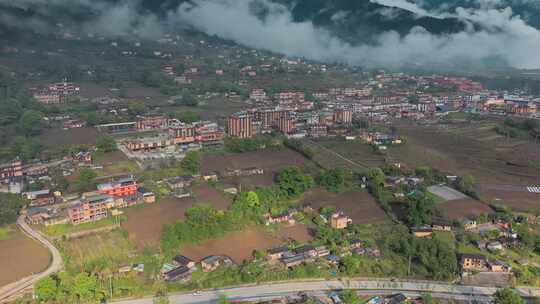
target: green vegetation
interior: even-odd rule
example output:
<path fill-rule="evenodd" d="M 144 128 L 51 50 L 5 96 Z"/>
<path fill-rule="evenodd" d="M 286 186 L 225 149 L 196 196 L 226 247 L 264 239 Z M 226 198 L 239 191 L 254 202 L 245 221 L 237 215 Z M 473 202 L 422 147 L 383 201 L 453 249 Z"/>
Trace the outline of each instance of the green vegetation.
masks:
<path fill-rule="evenodd" d="M 101 135 L 97 138 L 96 143 L 96 147 L 98 151 L 107 153 L 108 152 L 112 152 L 117 150 L 117 145 L 115 139 L 108 135 Z"/>
<path fill-rule="evenodd" d="M 9 238 L 12 232 L 12 229 L 10 227 L 6 226 L 4 227 L 0 227 L 0 241 L 3 240 L 5 240 Z"/>
<path fill-rule="evenodd" d="M 347 172 L 340 168 L 336 168 L 334 169 L 324 170 L 320 172 L 316 179 L 318 185 L 325 187 L 328 191 L 337 193 L 343 191 L 350 186 L 351 176 Z"/>
<path fill-rule="evenodd" d="M 25 111 L 22 115 L 20 119 L 19 125 L 21 130 L 25 135 L 30 136 L 35 135 L 39 135 L 43 129 L 44 126 L 43 113 L 33 110 L 28 110 L 30 111 Z"/>
<path fill-rule="evenodd" d="M 86 168 L 82 168 L 79 173 L 79 176 L 76 182 L 76 187 L 77 191 L 81 192 L 88 191 L 94 188 L 95 187 L 95 183 L 94 179 L 97 177 L 97 173 L 94 170 Z"/>
<path fill-rule="evenodd" d="M 460 177 L 457 182 L 457 186 L 458 190 L 470 196 L 475 197 L 476 197 L 475 182 L 475 178 L 469 175 L 465 175 L 465 176 Z"/>
<path fill-rule="evenodd" d="M 407 198 L 407 206 L 408 204 L 407 213 L 407 223 L 412 227 L 420 227 L 429 224 L 431 224 L 434 211 L 433 212 L 433 207 L 434 203 L 431 199 L 425 196 L 421 195 L 415 195 Z"/>
<path fill-rule="evenodd" d="M 495 303 L 500 304 L 524 304 L 525 302 L 519 295 L 519 294 L 511 289 L 507 288 L 503 288 L 505 289 L 499 289 L 495 294 Z"/>
<path fill-rule="evenodd" d="M 513 138 L 530 139 L 528 138 L 534 137 L 534 133 L 537 132 L 538 124 L 536 120 L 532 119 L 518 120 L 507 117 L 502 124 L 496 125 L 495 130 L 498 134 Z"/>
<path fill-rule="evenodd" d="M 144 114 L 146 111 L 146 106 L 143 102 L 133 101 L 128 104 L 128 114 L 132 117 L 136 117 L 136 116 Z"/>
<path fill-rule="evenodd" d="M 425 238 L 419 239 L 409 234 L 407 230 L 397 226 L 393 231 L 392 235 L 387 237 L 384 241 L 386 246 L 396 253 L 411 260 L 411 269 L 409 275 L 413 274 L 419 276 L 432 278 L 436 280 L 449 280 L 455 278 L 458 271 L 456 255 L 451 245 L 435 235 L 433 238 Z"/>
<path fill-rule="evenodd" d="M 340 295 L 341 300 L 342 298 L 343 303 L 348 304 L 359 304 L 361 300 L 356 291 L 352 290 L 344 290 Z"/>
<path fill-rule="evenodd" d="M 111 217 L 107 218 L 97 221 L 79 224 L 80 225 L 64 224 L 59 224 L 50 226 L 46 226 L 42 228 L 43 232 L 49 236 L 58 237 L 74 233 L 95 229 L 115 226 L 113 225 L 118 224 L 122 221 L 125 220 L 125 216 L 118 216 L 116 217 Z"/>
<path fill-rule="evenodd" d="M 0 227 L 6 224 L 10 224 L 15 222 L 21 209 L 26 205 L 26 201 L 20 196 L 15 194 L 0 193 Z"/>
<path fill-rule="evenodd" d="M 295 139 L 289 139 L 285 138 L 282 143 L 287 147 L 301 154 L 307 158 L 312 160 L 315 155 L 315 152 L 309 147 L 305 145 L 302 141 Z"/>
<path fill-rule="evenodd" d="M 280 189 L 284 191 L 291 197 L 296 197 L 302 194 L 308 190 L 314 185 L 314 181 L 312 177 L 302 172 L 300 168 L 296 167 L 289 167 L 280 172 L 276 177 L 276 181 Z"/>
<path fill-rule="evenodd" d="M 200 173 L 200 153 L 195 151 L 189 151 L 184 158 L 180 163 L 180 167 L 188 174 L 194 175 Z"/>
<path fill-rule="evenodd" d="M 262 136 L 251 138 L 242 139 L 238 138 L 227 138 L 225 141 L 225 150 L 230 153 L 238 153 L 253 152 L 264 149 L 270 146 L 272 141 L 272 137 Z"/>

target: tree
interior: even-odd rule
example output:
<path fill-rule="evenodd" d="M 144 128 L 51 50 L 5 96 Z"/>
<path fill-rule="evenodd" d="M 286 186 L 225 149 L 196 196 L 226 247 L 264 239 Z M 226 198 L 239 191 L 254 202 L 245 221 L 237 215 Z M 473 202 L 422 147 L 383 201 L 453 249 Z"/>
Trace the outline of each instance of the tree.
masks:
<path fill-rule="evenodd" d="M 314 182 L 313 178 L 309 175 L 305 174 L 297 167 L 293 166 L 285 169 L 278 174 L 277 178 L 277 182 L 280 188 L 287 193 L 287 195 L 291 197 L 295 197 L 302 194 L 308 190 L 313 186 Z"/>
<path fill-rule="evenodd" d="M 128 114 L 134 117 L 138 115 L 140 115 L 146 112 L 146 107 L 144 103 L 139 101 L 133 101 L 135 102 L 130 102 L 128 105 Z"/>
<path fill-rule="evenodd" d="M 474 195 L 475 191 L 475 182 L 474 178 L 470 175 L 466 175 L 459 178 L 457 186 L 460 191 L 466 194 L 473 195 Z"/>
<path fill-rule="evenodd" d="M 48 302 L 56 299 L 57 291 L 58 293 L 58 288 L 56 280 L 53 277 L 49 276 L 39 281 L 35 284 L 35 290 L 36 296 L 39 302 Z"/>
<path fill-rule="evenodd" d="M 333 192 L 339 192 L 343 191 L 346 187 L 347 180 L 345 171 L 340 168 L 333 169 L 327 170 L 322 171 L 320 175 L 316 178 L 319 185 L 324 186 L 328 191 Z"/>
<path fill-rule="evenodd" d="M 252 191 L 250 191 L 247 193 L 246 200 L 247 202 L 249 207 L 253 208 L 254 207 L 258 207 L 260 204 L 259 198 L 256 192 Z"/>
<path fill-rule="evenodd" d="M 360 303 L 360 298 L 356 292 L 352 290 L 346 290 L 341 293 L 341 298 L 344 304 L 356 304 Z"/>
<path fill-rule="evenodd" d="M 407 220 L 410 226 L 419 227 L 427 224 L 431 224 L 432 220 L 433 212 L 433 201 L 425 196 L 420 196 L 422 197 L 417 197 L 409 198 L 408 211 L 407 216 Z"/>
<path fill-rule="evenodd" d="M 189 92 L 185 92 L 180 100 L 180 104 L 185 106 L 194 107 L 198 106 L 198 102 L 194 96 L 190 93 Z"/>
<path fill-rule="evenodd" d="M 198 152 L 194 151 L 189 151 L 184 158 L 180 163 L 180 167 L 188 174 L 195 174 L 199 173 L 200 169 L 200 155 Z"/>
<path fill-rule="evenodd" d="M 370 188 L 374 191 L 381 188 L 384 184 L 385 176 L 383 171 L 379 168 L 373 168 L 368 171 L 368 175 L 370 182 Z"/>
<path fill-rule="evenodd" d="M 172 118 L 176 118 L 181 121 L 187 123 L 193 123 L 193 122 L 201 120 L 201 116 L 200 115 L 195 113 L 192 111 L 178 111 L 172 115 L 171 114 Z"/>
<path fill-rule="evenodd" d="M 524 304 L 525 302 L 518 293 L 517 293 L 511 289 L 508 288 L 498 289 L 494 296 L 495 300 L 495 303 L 500 304 Z"/>
<path fill-rule="evenodd" d="M 80 170 L 80 174 L 78 179 L 76 183 L 76 187 L 77 191 L 82 192 L 90 190 L 90 188 L 94 186 L 94 180 L 97 176 L 97 174 L 93 170 L 86 168 L 84 168 Z"/>
<path fill-rule="evenodd" d="M 79 300 L 85 302 L 94 299 L 97 287 L 97 278 L 93 275 L 91 275 L 85 272 L 83 272 L 76 275 L 74 279 L 74 283 L 72 293 L 77 296 Z"/>
<path fill-rule="evenodd" d="M 4 193 L 0 193 L 0 226 L 7 224 L 13 223 L 15 222 L 20 211 L 26 204 L 26 201 L 18 195 Z"/>
<path fill-rule="evenodd" d="M 117 150 L 117 145 L 115 139 L 108 135 L 102 135 L 97 138 L 96 143 L 96 147 L 99 151 L 108 152 L 112 152 Z"/>
<path fill-rule="evenodd" d="M 39 135 L 43 129 L 44 125 L 43 114 L 40 112 L 33 110 L 28 110 L 23 113 L 19 122 L 19 125 L 24 134 L 28 136 Z"/>

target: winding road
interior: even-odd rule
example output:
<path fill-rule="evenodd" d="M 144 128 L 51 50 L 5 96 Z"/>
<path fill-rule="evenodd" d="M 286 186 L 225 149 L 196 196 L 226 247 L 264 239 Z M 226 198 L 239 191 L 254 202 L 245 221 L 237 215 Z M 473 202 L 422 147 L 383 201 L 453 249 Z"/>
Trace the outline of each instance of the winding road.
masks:
<path fill-rule="evenodd" d="M 21 231 L 34 240 L 38 242 L 48 249 L 51 253 L 52 261 L 48 268 L 44 271 L 40 273 L 31 275 L 18 281 L 2 287 L 0 287 L 0 304 L 32 286 L 38 281 L 52 274 L 60 271 L 63 267 L 63 261 L 60 253 L 56 247 L 39 232 L 34 230 L 26 223 L 24 214 L 17 219 L 17 224 Z"/>

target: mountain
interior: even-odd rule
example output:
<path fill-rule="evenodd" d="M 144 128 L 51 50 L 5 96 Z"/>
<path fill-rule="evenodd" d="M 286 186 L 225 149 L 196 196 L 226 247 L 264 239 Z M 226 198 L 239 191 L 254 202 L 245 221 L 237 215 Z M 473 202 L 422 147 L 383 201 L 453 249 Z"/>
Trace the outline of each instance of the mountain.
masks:
<path fill-rule="evenodd" d="M 456 0 L 423 0 L 421 1 L 417 1 L 418 5 L 423 8 L 430 11 L 453 12 L 459 7 L 473 9 L 478 9 L 482 7 L 482 5 L 497 9 L 504 9 L 510 7 L 515 14 L 520 16 L 530 25 L 540 30 L 540 1 L 534 0 L 510 0 L 488 1 Z"/>
<path fill-rule="evenodd" d="M 368 0 L 273 0 L 288 7 L 295 22 L 312 21 L 315 26 L 326 28 L 339 37 L 354 44 L 359 43 L 369 43 L 373 38 L 386 31 L 396 31 L 401 35 L 405 35 L 410 32 L 412 28 L 419 26 L 436 35 L 461 32 L 465 29 L 465 23 L 455 18 L 436 18 L 428 16 L 421 16 L 415 13 L 401 8 L 382 5 Z"/>

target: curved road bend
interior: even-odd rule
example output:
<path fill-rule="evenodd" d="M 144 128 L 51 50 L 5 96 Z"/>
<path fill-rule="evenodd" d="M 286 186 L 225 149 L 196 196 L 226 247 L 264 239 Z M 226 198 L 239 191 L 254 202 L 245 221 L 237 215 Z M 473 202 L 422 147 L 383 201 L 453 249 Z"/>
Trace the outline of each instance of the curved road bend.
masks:
<path fill-rule="evenodd" d="M 63 267 L 63 262 L 60 253 L 56 247 L 39 232 L 34 230 L 26 223 L 24 214 L 17 219 L 17 224 L 24 233 L 47 248 L 51 252 L 52 258 L 52 262 L 46 270 L 40 273 L 31 275 L 18 281 L 0 288 L 0 302 L 1 302 L 13 296 L 30 287 L 38 281 L 52 274 L 60 271 Z"/>
<path fill-rule="evenodd" d="M 446 283 L 434 282 L 427 282 L 404 281 L 392 282 L 388 280 L 344 279 L 346 280 L 296 282 L 254 285 L 217 290 L 208 291 L 204 291 L 197 295 L 189 294 L 173 294 L 169 296 L 170 302 L 174 304 L 181 303 L 206 303 L 214 301 L 218 299 L 220 295 L 224 295 L 233 300 L 252 300 L 277 298 L 304 292 L 315 294 L 319 294 L 323 291 L 345 289 L 355 289 L 360 291 L 364 294 L 373 294 L 396 293 L 400 292 L 414 294 L 420 294 L 428 292 L 442 298 L 459 298 L 467 301 L 490 300 L 497 288 L 456 285 Z M 136 299 L 119 301 L 113 303 L 122 304 L 153 304 L 153 298 Z M 518 290 L 524 295 L 528 295 L 532 291 L 527 289 L 525 290 Z M 536 293 L 540 290 L 531 290 Z"/>

